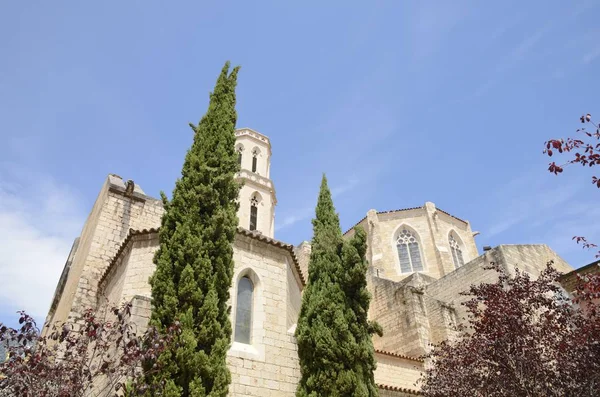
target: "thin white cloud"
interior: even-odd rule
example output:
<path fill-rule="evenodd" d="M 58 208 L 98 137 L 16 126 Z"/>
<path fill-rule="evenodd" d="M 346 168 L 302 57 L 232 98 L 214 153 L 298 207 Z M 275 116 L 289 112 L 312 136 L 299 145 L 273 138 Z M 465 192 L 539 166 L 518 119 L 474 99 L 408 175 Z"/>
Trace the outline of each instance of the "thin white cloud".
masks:
<path fill-rule="evenodd" d="M 312 216 L 314 211 L 314 207 L 307 207 L 297 211 L 293 214 L 284 217 L 281 223 L 276 224 L 276 230 L 279 231 L 286 228 L 290 227 L 297 223 L 306 219 Z"/>
<path fill-rule="evenodd" d="M 351 178 L 343 184 L 335 187 L 331 189 L 331 193 L 334 198 L 339 196 L 353 189 L 358 185 L 359 181 L 358 179 L 352 178 Z"/>
<path fill-rule="evenodd" d="M 78 236 L 84 220 L 78 196 L 73 190 L 47 176 L 25 172 L 12 165 L 0 164 L 0 242 L 0 279 L 2 283 L 0 290 L 0 300 L 3 311 L 24 310 L 35 316 L 38 321 L 43 321 L 50 304 L 55 288 L 73 242 L 74 238 Z"/>
<path fill-rule="evenodd" d="M 314 215 L 315 205 L 306 207 L 296 211 L 290 215 L 284 216 L 282 221 L 276 224 L 276 232 L 281 230 L 292 226 L 297 223 L 305 220 L 309 218 Z M 358 186 L 359 180 L 354 178 L 350 178 L 344 183 L 340 185 L 334 187 L 330 189 L 333 198 L 338 197 L 352 190 Z"/>
<path fill-rule="evenodd" d="M 500 219 L 496 220 L 488 229 L 487 236 L 491 238 L 525 222 L 532 222 L 534 219 L 540 221 L 542 215 L 547 214 L 573 200 L 578 193 L 578 189 L 571 185 L 559 189 L 547 183 L 538 175 L 527 174 L 510 182 L 503 187 L 501 195 L 505 209 L 501 213 L 505 215 Z"/>
<path fill-rule="evenodd" d="M 582 61 L 585 64 L 589 64 L 591 63 L 599 57 L 600 57 L 600 46 L 597 46 L 588 52 L 583 56 Z"/>
<path fill-rule="evenodd" d="M 479 97 L 483 95 L 502 78 L 503 75 L 523 62 L 535 47 L 544 37 L 547 34 L 551 27 L 550 25 L 546 25 L 523 39 L 507 54 L 503 61 L 498 64 L 490 73 L 490 78 L 477 89 L 472 96 Z"/>
<path fill-rule="evenodd" d="M 578 175 L 573 167 L 571 174 L 558 176 L 544 175 L 542 170 L 534 170 L 498 188 L 492 196 L 494 212 L 489 219 L 488 226 L 482 230 L 482 238 L 502 243 L 545 243 L 577 267 L 593 259 L 593 253 L 587 253 L 571 239 L 574 235 L 584 236 L 591 242 L 600 243 L 600 233 L 595 226 L 600 218 L 600 209 L 596 204 L 600 192 L 586 179 L 587 175 Z M 517 240 L 506 241 L 517 236 Z"/>
<path fill-rule="evenodd" d="M 567 13 L 559 22 L 552 20 L 525 37 L 509 52 L 505 56 L 489 74 L 489 78 L 474 91 L 473 97 L 479 97 L 488 92 L 488 90 L 500 82 L 504 75 L 524 62 L 531 55 L 538 45 L 550 33 L 557 28 L 573 21 L 594 6 L 594 1 L 584 1 L 571 8 L 571 12 Z M 501 27 L 497 32 L 492 35 L 492 39 L 496 38 L 517 26 L 528 15 L 520 14 L 515 19 Z M 600 55 L 600 48 L 596 47 L 582 57 L 582 63 L 590 63 Z M 565 73 L 563 69 L 554 65 L 554 69 L 549 75 L 550 78 L 561 78 Z M 553 43 L 552 48 L 555 49 L 557 44 Z M 543 67 L 549 67 L 546 63 Z M 536 54 L 539 59 L 540 54 Z"/>

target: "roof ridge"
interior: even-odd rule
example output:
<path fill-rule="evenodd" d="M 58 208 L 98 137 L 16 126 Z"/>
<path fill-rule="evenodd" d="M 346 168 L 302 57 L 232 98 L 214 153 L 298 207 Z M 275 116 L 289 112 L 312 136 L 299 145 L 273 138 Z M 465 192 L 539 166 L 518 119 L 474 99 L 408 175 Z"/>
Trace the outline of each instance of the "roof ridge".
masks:
<path fill-rule="evenodd" d="M 401 358 L 414 361 L 421 362 L 423 363 L 425 360 L 421 358 L 417 357 L 409 356 L 404 354 L 392 352 L 384 350 L 379 349 L 375 349 L 375 353 L 383 354 L 386 355 L 398 358 Z"/>
<path fill-rule="evenodd" d="M 411 207 L 392 210 L 376 211 L 376 214 L 384 214 L 393 213 L 412 210 L 420 209 L 424 209 L 424 205 L 419 207 Z M 436 210 L 466 224 L 469 222 L 462 219 L 447 212 L 436 206 Z M 367 218 L 367 216 L 365 216 L 361 219 L 351 227 L 342 234 L 345 235 L 357 226 Z"/>
<path fill-rule="evenodd" d="M 381 389 L 391 391 L 396 391 L 414 395 L 424 395 L 421 391 L 413 389 L 411 389 L 403 387 L 388 385 L 383 384 L 379 383 L 376 383 L 376 386 Z"/>
<path fill-rule="evenodd" d="M 306 281 L 302 273 L 299 263 L 298 259 L 295 253 L 294 246 L 291 244 L 286 243 L 264 235 L 262 233 L 255 231 L 251 231 L 242 227 L 238 226 L 237 229 L 238 233 L 267 243 L 274 246 L 282 248 L 286 250 L 290 253 L 302 285 L 303 287 L 306 286 Z"/>
<path fill-rule="evenodd" d="M 287 250 L 290 254 L 303 287 L 307 284 L 300 268 L 299 262 L 294 250 L 294 246 L 264 235 L 258 232 L 251 231 L 241 227 L 237 227 L 237 233 L 269 244 Z M 128 234 L 121 243 L 117 251 L 110 261 L 109 264 L 101 276 L 98 283 L 99 287 L 104 282 L 115 265 L 121 255 L 133 237 L 155 233 L 158 233 L 160 228 L 138 229 L 129 228 Z"/>
<path fill-rule="evenodd" d="M 159 228 L 137 229 L 129 228 L 127 235 L 121 243 L 117 251 L 113 257 L 110 261 L 108 266 L 102 274 L 99 280 L 98 285 L 99 286 L 104 282 L 108 275 L 112 270 L 116 263 L 118 259 L 129 243 L 132 238 L 136 236 L 150 234 L 158 232 Z"/>

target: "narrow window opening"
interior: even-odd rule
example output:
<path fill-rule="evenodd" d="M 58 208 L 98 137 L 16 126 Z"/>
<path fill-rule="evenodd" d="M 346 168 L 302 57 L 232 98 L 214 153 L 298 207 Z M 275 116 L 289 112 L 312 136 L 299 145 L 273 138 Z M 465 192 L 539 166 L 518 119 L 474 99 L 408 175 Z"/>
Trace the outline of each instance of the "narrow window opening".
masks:
<path fill-rule="evenodd" d="M 449 244 L 451 249 L 453 260 L 456 269 L 464 265 L 464 260 L 461 247 L 457 240 L 456 239 L 452 233 L 449 238 Z"/>
<path fill-rule="evenodd" d="M 235 342 L 247 344 L 251 344 L 252 316 L 253 294 L 253 289 L 254 287 L 252 281 L 247 277 L 242 277 L 238 283 L 237 296 L 237 301 L 235 325 L 235 333 L 234 338 Z"/>
<path fill-rule="evenodd" d="M 258 201 L 256 197 L 251 198 L 250 217 L 250 221 L 249 230 L 253 231 L 257 229 L 257 219 L 258 205 Z"/>
<path fill-rule="evenodd" d="M 253 157 L 252 162 L 252 172 L 256 172 L 257 170 L 257 160 L 259 152 L 256 148 L 252 153 Z"/>

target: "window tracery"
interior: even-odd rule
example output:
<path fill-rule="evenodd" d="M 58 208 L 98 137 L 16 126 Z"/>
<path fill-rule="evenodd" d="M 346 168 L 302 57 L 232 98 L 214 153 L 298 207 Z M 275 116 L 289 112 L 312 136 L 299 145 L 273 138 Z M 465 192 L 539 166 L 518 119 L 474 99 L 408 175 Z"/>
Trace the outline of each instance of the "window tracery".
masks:
<path fill-rule="evenodd" d="M 464 265 L 464 260 L 461 247 L 459 243 L 456 239 L 454 235 L 455 234 L 450 234 L 449 241 L 449 243 L 452 255 L 455 268 L 458 268 Z"/>
<path fill-rule="evenodd" d="M 421 254 L 418 241 L 414 234 L 405 228 L 400 232 L 396 241 L 397 248 L 401 272 L 404 273 L 410 273 L 424 270 Z"/>

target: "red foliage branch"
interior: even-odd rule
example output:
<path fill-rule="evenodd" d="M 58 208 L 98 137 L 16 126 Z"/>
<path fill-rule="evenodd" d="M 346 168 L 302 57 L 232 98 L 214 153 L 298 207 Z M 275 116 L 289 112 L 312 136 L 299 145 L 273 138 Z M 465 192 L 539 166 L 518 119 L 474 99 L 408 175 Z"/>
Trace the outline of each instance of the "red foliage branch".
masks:
<path fill-rule="evenodd" d="M 150 328 L 140 336 L 136 332 L 135 325 L 130 321 L 131 313 L 131 304 L 126 304 L 119 308 L 113 308 L 107 312 L 103 318 L 98 318 L 96 312 L 90 309 L 84 312 L 82 318 L 56 325 L 43 337 L 34 319 L 23 311 L 19 312 L 20 316 L 19 320 L 20 328 L 14 329 L 0 323 L 0 342 L 7 347 L 6 361 L 0 363 L 0 396 L 39 397 L 62 397 L 122 395 L 127 389 L 126 384 L 141 382 L 143 376 L 142 367 L 156 371 L 160 368 L 156 363 L 159 356 L 180 330 L 177 324 L 167 330 L 165 335 L 159 334 L 154 328 Z"/>
<path fill-rule="evenodd" d="M 422 380 L 424 394 L 429 397 L 448 396 L 500 397 L 509 396 L 596 396 L 600 386 L 600 320 L 597 299 L 600 295 L 600 275 L 588 276 L 580 282 L 577 288 L 575 302 L 570 300 L 556 282 L 560 274 L 550 264 L 537 280 L 531 280 L 527 274 L 517 271 L 516 277 L 509 277 L 504 269 L 492 263 L 492 268 L 499 273 L 499 282 L 472 286 L 466 294 L 473 297 L 463 304 L 467 309 L 468 317 L 466 325 L 458 327 L 460 337 L 454 341 L 446 341 L 435 347 L 429 357 L 431 363 Z"/>
<path fill-rule="evenodd" d="M 544 143 L 545 148 L 543 153 L 551 157 L 557 152 L 560 154 L 568 153 L 573 155 L 566 163 L 559 165 L 554 162 L 549 163 L 548 171 L 556 175 L 562 173 L 565 166 L 572 164 L 579 164 L 584 167 L 592 167 L 596 165 L 600 165 L 600 126 L 592 120 L 592 116 L 589 113 L 580 117 L 581 124 L 591 124 L 596 132 L 590 132 L 584 127 L 577 129 L 576 133 L 582 135 L 581 139 L 568 138 L 566 139 L 550 139 Z M 596 248 L 595 244 L 587 242 L 585 238 L 580 236 L 574 236 L 573 239 L 585 249 Z M 600 178 L 594 175 L 591 178 L 592 183 L 598 188 L 600 188 Z M 595 256 L 600 259 L 600 250 Z"/>

